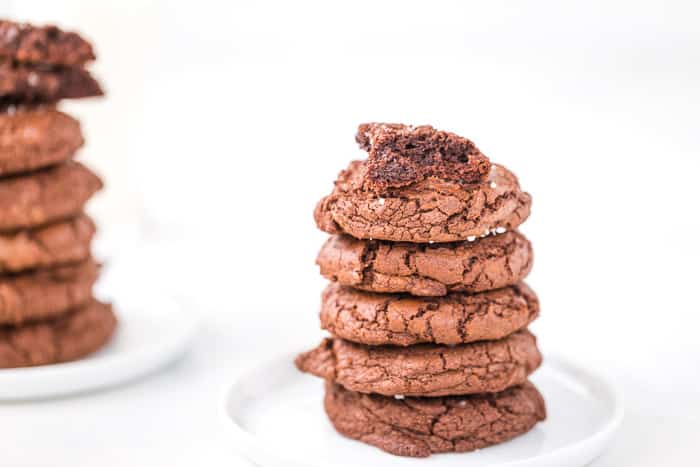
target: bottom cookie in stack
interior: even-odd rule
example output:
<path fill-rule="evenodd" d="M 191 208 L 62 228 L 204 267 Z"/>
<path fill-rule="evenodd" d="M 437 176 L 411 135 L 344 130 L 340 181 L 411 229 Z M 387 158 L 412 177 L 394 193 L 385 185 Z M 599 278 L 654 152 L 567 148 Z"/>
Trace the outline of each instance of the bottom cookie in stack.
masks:
<path fill-rule="evenodd" d="M 481 394 L 461 396 L 400 398 L 354 392 L 332 382 L 327 382 L 324 403 L 325 411 L 336 430 L 347 437 L 367 443 L 395 455 L 415 457 L 426 457 L 434 453 L 457 452 L 466 452 L 504 442 L 527 432 L 537 423 L 545 419 L 546 415 L 544 400 L 535 386 L 528 382 L 507 389 L 499 393 Z"/>
<path fill-rule="evenodd" d="M 27 323 L 15 326 L 11 325 L 0 326 L 0 368 L 23 367 L 65 362 L 78 359 L 96 351 L 108 342 L 115 330 L 117 321 L 110 305 L 92 299 L 87 303 L 55 318 L 47 320 Z"/>

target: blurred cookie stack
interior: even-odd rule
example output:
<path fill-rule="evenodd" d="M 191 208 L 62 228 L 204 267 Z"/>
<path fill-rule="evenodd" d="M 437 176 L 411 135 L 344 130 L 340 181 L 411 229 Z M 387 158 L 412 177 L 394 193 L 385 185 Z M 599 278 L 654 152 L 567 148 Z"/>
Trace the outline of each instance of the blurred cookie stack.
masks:
<path fill-rule="evenodd" d="M 116 326 L 116 320 L 110 306 L 96 301 L 91 294 L 100 269 L 91 256 L 90 245 L 96 226 L 83 212 L 84 205 L 102 186 L 100 179 L 87 168 L 72 159 L 84 143 L 79 122 L 56 108 L 60 99 L 102 96 L 102 90 L 85 66 L 95 58 L 91 45 L 77 34 L 63 31 L 53 26 L 38 27 L 0 20 L 0 368 L 40 365 L 74 360 L 97 350 L 109 340 Z"/>
<path fill-rule="evenodd" d="M 422 457 L 441 452 L 463 452 L 497 444 L 524 433 L 545 418 L 544 400 L 527 378 L 542 363 L 535 339 L 526 327 L 539 315 L 538 297 L 522 281 L 532 268 L 532 245 L 516 228 L 529 217 L 531 197 L 520 189 L 517 178 L 503 166 L 493 164 L 467 139 L 426 126 L 415 127 L 397 124 L 363 124 L 355 137 L 361 148 L 369 153 L 367 160 L 353 162 L 337 178 L 333 192 L 319 203 L 314 214 L 318 228 L 333 235 L 322 248 L 317 260 L 323 276 L 333 281 L 322 294 L 321 326 L 333 334 L 318 347 L 297 357 L 297 368 L 326 379 L 325 409 L 337 432 L 397 455 Z"/>

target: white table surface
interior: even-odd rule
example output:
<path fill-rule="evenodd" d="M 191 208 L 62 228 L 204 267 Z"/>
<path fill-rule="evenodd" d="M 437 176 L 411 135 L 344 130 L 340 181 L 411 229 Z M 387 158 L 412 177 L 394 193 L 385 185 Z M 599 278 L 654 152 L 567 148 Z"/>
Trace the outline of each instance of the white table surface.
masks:
<path fill-rule="evenodd" d="M 129 385 L 102 392 L 57 400 L 0 405 L 0 416 L 5 422 L 0 427 L 3 440 L 2 465 L 19 466 L 63 465 L 77 467 L 140 465 L 186 466 L 197 465 L 217 466 L 252 465 L 237 455 L 220 417 L 221 397 L 229 381 L 243 368 L 278 352 L 278 345 L 271 351 L 268 341 L 286 342 L 289 348 L 303 348 L 304 344 L 313 342 L 315 315 L 301 323 L 288 313 L 255 312 L 228 314 L 217 312 L 209 313 L 191 350 L 186 357 L 155 375 Z M 628 414 L 617 442 L 605 456 L 592 465 L 596 467 L 643 466 L 671 465 L 676 466 L 697 465 L 695 455 L 698 438 L 698 419 L 684 418 L 682 408 L 697 403 L 694 394 L 680 394 L 672 401 L 639 385 L 638 379 L 624 376 L 621 368 L 616 379 L 626 397 Z M 666 406 L 670 407 L 667 415 L 660 415 L 658 410 L 649 410 L 649 406 Z"/>

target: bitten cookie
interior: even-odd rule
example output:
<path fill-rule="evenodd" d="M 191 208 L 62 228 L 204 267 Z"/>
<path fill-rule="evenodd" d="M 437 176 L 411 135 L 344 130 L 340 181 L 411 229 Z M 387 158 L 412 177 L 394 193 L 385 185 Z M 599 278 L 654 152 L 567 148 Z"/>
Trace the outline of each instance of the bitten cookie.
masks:
<path fill-rule="evenodd" d="M 0 59 L 0 104 L 6 105 L 36 103 L 52 103 L 65 98 L 80 98 L 102 96 L 103 92 L 99 84 L 89 72 L 82 68 L 71 67 L 45 68 L 40 65 L 28 65 Z"/>
<path fill-rule="evenodd" d="M 378 346 L 369 346 L 357 344 L 337 338 L 324 340 L 319 347 L 298 356 L 295 362 L 300 370 L 337 383 L 352 391 L 385 395 L 420 396 L 438 396 L 498 392 L 512 386 L 524 383 L 528 377 L 541 363 L 541 356 L 537 348 L 535 336 L 524 330 L 497 341 L 484 341 L 450 347 L 431 344 L 420 344 L 408 347 Z"/>
<path fill-rule="evenodd" d="M 83 213 L 74 218 L 34 229 L 22 230 L 15 233 L 0 233 L 0 273 L 14 273 L 31 269 L 44 269 L 66 264 L 80 262 L 90 258 L 90 245 L 95 232 L 95 226 L 91 219 Z"/>
<path fill-rule="evenodd" d="M 0 21 L 0 104 L 7 105 L 32 103 L 55 102 L 60 99 L 99 96 L 103 93 L 98 83 L 84 67 L 89 62 L 96 58 L 90 43 L 75 33 L 64 31 L 53 25 L 37 26 L 9 21 Z"/>
<path fill-rule="evenodd" d="M 484 183 L 466 186 L 457 182 L 433 177 L 396 189 L 389 190 L 381 196 L 364 186 L 368 164 L 363 161 L 354 161 L 338 177 L 332 194 L 324 198 L 317 204 L 314 215 L 317 226 L 323 231 L 333 234 L 345 233 L 356 238 L 418 243 L 468 241 L 494 233 L 503 233 L 516 228 L 529 217 L 531 200 L 529 194 L 521 191 L 517 178 L 502 166 L 492 165 L 488 180 Z"/>
<path fill-rule="evenodd" d="M 367 123 L 359 126 L 356 139 L 361 148 L 368 152 L 366 186 L 380 193 L 385 190 L 409 185 L 431 177 L 452 181 L 464 184 L 480 183 L 486 180 L 490 167 L 489 159 L 482 154 L 472 141 L 449 132 L 437 130 L 428 125 L 415 126 L 400 124 L 378 123 Z"/>
<path fill-rule="evenodd" d="M 514 231 L 469 242 L 442 244 L 422 244 L 361 240 L 345 235 L 331 236 L 323 246 L 316 260 L 322 275 L 331 281 L 362 290 L 387 293 L 407 292 L 419 296 L 441 296 L 449 292 L 477 292 L 499 288 L 519 282 L 530 272 L 533 256 L 531 243 L 520 232 Z"/>
<path fill-rule="evenodd" d="M 338 432 L 348 437 L 377 447 L 394 455 L 416 457 L 426 457 L 434 453 L 465 452 L 501 443 L 527 432 L 547 416 L 543 397 L 531 383 L 526 382 L 522 385 L 513 387 L 499 393 L 452 397 L 399 399 L 377 395 L 368 395 L 350 391 L 337 384 L 326 383 L 325 410 L 332 424 Z"/>
<path fill-rule="evenodd" d="M 437 298 L 420 298 L 403 295 L 391 295 L 363 292 L 332 284 L 327 287 L 323 294 L 320 316 L 321 326 L 336 336 L 358 343 L 372 345 L 391 345 L 408 346 L 421 343 L 433 343 L 451 345 L 502 338 L 524 328 L 539 315 L 539 305 L 536 295 L 523 283 L 499 289 L 470 295 L 458 293 L 453 293 Z"/>
<path fill-rule="evenodd" d="M 0 276 L 0 324 L 15 324 L 53 317 L 88 302 L 92 295 L 92 288 L 97 278 L 99 266 L 90 259 L 79 264 L 63 266 L 14 275 L 6 276 Z"/>
<path fill-rule="evenodd" d="M 79 122 L 71 117 L 53 108 L 21 109 L 13 113 L 0 113 L 0 176 L 10 174 L 30 171 L 63 162 L 71 158 L 84 143 Z"/>
<path fill-rule="evenodd" d="M 82 212 L 84 205 L 91 196 L 102 188 L 102 182 L 96 175 L 80 163 L 70 161 L 64 164 L 30 174 L 9 178 L 0 183 L 0 231 L 10 231 L 39 226 L 74 216 Z"/>
<path fill-rule="evenodd" d="M 115 330 L 117 321 L 110 305 L 104 304 L 93 299 L 85 305 L 52 320 L 30 323 L 20 326 L 0 326 L 0 368 L 24 367 L 72 361 L 88 355 L 103 347 L 111 338 Z"/>

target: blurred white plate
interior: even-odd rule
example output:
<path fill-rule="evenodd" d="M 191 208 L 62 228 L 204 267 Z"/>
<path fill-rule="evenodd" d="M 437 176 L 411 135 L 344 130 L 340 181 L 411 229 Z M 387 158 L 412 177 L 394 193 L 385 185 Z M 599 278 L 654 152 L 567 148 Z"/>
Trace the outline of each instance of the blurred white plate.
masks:
<path fill-rule="evenodd" d="M 0 400 L 13 400 L 54 397 L 104 388 L 126 382 L 147 374 L 172 361 L 184 353 L 196 327 L 192 314 L 180 309 L 174 301 L 159 295 L 147 295 L 137 289 L 131 292 L 130 297 L 115 301 L 114 308 L 119 321 L 117 330 L 111 342 L 102 350 L 84 359 L 74 362 L 28 368 L 0 369 Z"/>
<path fill-rule="evenodd" d="M 293 365 L 293 355 L 287 355 L 244 374 L 236 380 L 226 395 L 224 407 L 226 423 L 230 428 L 230 444 L 259 466 L 296 466 L 332 467 L 365 465 L 400 466 L 422 466 L 431 465 L 468 467 L 473 466 L 531 466 L 544 467 L 557 466 L 576 467 L 585 465 L 598 456 L 610 441 L 623 417 L 622 405 L 613 388 L 599 377 L 564 362 L 549 358 L 532 379 L 543 394 L 547 405 L 548 419 L 526 434 L 506 443 L 469 453 L 434 455 L 426 459 L 415 459 L 392 456 L 376 448 L 346 438 L 336 433 L 327 419 L 322 407 L 323 385 L 318 379 L 298 372 Z"/>

